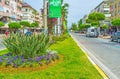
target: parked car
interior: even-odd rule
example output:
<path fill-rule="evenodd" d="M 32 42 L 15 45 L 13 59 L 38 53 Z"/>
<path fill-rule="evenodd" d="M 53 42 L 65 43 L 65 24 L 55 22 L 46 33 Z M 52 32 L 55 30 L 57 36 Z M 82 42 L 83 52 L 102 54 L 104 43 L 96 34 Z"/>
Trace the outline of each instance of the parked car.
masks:
<path fill-rule="evenodd" d="M 120 43 L 120 31 L 118 31 L 114 33 L 111 35 L 111 41 L 118 41 L 116 42 Z"/>
<path fill-rule="evenodd" d="M 74 33 L 79 33 L 81 32 L 76 30 Z"/>
<path fill-rule="evenodd" d="M 32 35 L 32 32 L 28 31 L 24 34 L 27 35 Z"/>

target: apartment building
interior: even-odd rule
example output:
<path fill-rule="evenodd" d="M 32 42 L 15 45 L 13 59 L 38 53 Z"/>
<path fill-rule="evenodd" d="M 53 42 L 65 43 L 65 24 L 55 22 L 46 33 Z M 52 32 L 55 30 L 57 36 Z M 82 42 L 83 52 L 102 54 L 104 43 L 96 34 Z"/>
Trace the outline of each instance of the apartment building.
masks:
<path fill-rule="evenodd" d="M 34 12 L 35 8 L 34 10 L 28 3 L 23 3 L 22 6 L 22 12 L 23 14 L 22 19 L 23 21 L 27 21 L 31 23 L 35 21 L 34 18 L 35 20 Z"/>
<path fill-rule="evenodd" d="M 35 16 L 34 14 L 35 20 L 35 22 L 38 22 L 40 27 L 44 26 L 43 25 L 43 20 L 41 12 L 36 12 Z"/>
<path fill-rule="evenodd" d="M 0 0 L 0 21 L 3 21 L 6 25 L 8 22 L 19 21 L 20 21 L 22 16 L 22 9 L 21 11 L 22 7 L 22 4 L 23 0 Z"/>
<path fill-rule="evenodd" d="M 88 15 L 84 15 L 82 19 L 82 24 L 86 24 L 86 20 L 88 19 Z"/>
<path fill-rule="evenodd" d="M 110 7 L 111 15 L 111 19 L 118 18 L 120 18 L 120 0 L 110 0 Z"/>
<path fill-rule="evenodd" d="M 106 18 L 104 21 L 103 20 L 101 24 L 106 24 L 110 26 L 111 25 L 110 22 L 111 13 L 110 12 L 110 1 L 109 0 L 105 0 L 103 1 L 95 8 L 90 12 L 99 12 L 104 14 Z"/>
<path fill-rule="evenodd" d="M 37 11 L 28 4 L 27 3 L 23 3 L 22 6 L 22 12 L 23 14 L 22 19 L 23 21 L 27 21 L 31 23 L 33 22 L 37 22 L 41 25 L 39 26 L 42 26 L 42 18 L 40 12 Z"/>

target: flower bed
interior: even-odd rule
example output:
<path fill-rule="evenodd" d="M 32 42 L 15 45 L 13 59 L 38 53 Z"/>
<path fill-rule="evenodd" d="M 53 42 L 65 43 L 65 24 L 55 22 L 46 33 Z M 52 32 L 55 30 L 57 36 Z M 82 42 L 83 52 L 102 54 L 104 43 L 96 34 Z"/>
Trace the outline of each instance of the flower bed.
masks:
<path fill-rule="evenodd" d="M 42 66 L 44 62 L 46 65 L 47 63 L 47 65 L 53 61 L 56 61 L 54 60 L 59 59 L 59 56 L 55 53 L 51 52 L 53 53 L 48 53 L 44 55 L 38 56 L 34 58 L 30 58 L 26 59 L 23 55 L 19 55 L 13 56 L 12 53 L 5 54 L 1 56 L 0 57 L 0 65 L 3 66 L 8 67 L 6 66 L 11 66 L 17 68 L 20 66 L 24 67 L 28 66 L 32 67 L 34 65 L 38 65 Z"/>
<path fill-rule="evenodd" d="M 59 57 L 56 53 L 55 51 L 48 51 L 48 48 L 52 45 L 52 41 L 49 40 L 49 36 L 48 35 L 43 33 L 38 35 L 30 35 L 30 36 L 22 34 L 16 34 L 12 33 L 10 37 L 8 37 L 4 38 L 4 44 L 9 51 L 10 52 L 12 53 L 3 54 L 5 55 L 0 56 L 0 65 L 4 66 L 8 67 L 6 66 L 11 66 L 17 68 L 20 66 L 24 67 L 29 65 L 31 67 L 34 65 L 42 65 L 44 63 L 49 64 L 50 62 L 56 60 L 54 59 L 59 59 Z"/>

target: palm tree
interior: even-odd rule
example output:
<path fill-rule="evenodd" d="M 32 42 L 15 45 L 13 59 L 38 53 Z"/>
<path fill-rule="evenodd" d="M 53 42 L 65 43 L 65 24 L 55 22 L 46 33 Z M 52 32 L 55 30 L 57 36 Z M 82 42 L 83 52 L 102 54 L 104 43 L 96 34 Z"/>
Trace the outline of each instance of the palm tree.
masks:
<path fill-rule="evenodd" d="M 62 33 L 64 33 L 65 32 L 67 27 L 66 28 L 67 24 L 67 20 L 68 10 L 69 5 L 70 4 L 66 3 L 62 6 L 62 19 L 61 17 L 62 27 L 61 25 L 62 29 Z"/>

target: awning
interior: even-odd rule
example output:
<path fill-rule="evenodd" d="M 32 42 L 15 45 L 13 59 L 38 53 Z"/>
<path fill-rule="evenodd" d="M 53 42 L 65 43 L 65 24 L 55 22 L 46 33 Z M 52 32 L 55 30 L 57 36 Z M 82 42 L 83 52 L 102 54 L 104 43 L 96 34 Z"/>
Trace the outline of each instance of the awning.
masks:
<path fill-rule="evenodd" d="M 15 19 L 17 17 L 14 15 L 12 15 L 9 17 Z"/>

